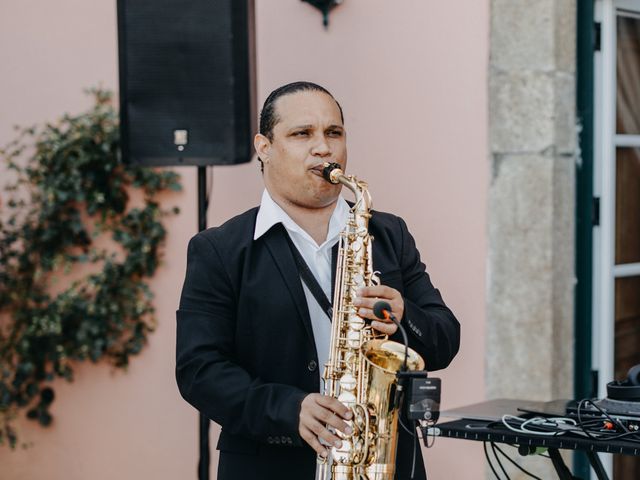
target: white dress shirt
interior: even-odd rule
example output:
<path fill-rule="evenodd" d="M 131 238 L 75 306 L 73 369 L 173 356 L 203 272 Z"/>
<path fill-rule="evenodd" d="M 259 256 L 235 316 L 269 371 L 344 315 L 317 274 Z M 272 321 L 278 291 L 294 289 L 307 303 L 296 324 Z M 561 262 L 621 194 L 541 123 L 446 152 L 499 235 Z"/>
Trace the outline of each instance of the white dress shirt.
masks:
<path fill-rule="evenodd" d="M 350 207 L 343 198 L 339 197 L 329 222 L 329 226 L 326 240 L 320 245 L 305 231 L 291 219 L 288 215 L 271 197 L 265 188 L 257 216 L 254 234 L 254 240 L 258 239 L 274 225 L 281 222 L 312 272 L 327 297 L 331 302 L 332 280 L 331 263 L 332 247 L 337 243 L 340 233 L 345 227 L 349 217 Z M 319 372 L 321 376 L 329 354 L 331 331 L 331 325 L 330 320 L 304 282 L 301 281 L 308 307 L 319 364 Z M 323 391 L 322 379 L 319 390 Z"/>

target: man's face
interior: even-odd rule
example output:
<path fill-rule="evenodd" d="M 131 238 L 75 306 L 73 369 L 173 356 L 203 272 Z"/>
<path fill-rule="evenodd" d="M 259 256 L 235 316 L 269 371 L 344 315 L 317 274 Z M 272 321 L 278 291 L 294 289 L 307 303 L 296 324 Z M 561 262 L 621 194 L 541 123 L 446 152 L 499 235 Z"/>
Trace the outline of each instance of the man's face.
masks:
<path fill-rule="evenodd" d="M 276 102 L 275 111 L 278 121 L 274 127 L 272 141 L 261 135 L 257 135 L 255 143 L 257 152 L 264 163 L 264 182 L 269 192 L 276 201 L 282 201 L 306 208 L 321 208 L 333 204 L 340 193 L 341 185 L 333 185 L 322 178 L 322 164 L 326 162 L 335 162 L 341 165 L 344 171 L 347 162 L 346 135 L 338 106 L 333 98 L 321 91 L 302 91 L 280 97 Z"/>

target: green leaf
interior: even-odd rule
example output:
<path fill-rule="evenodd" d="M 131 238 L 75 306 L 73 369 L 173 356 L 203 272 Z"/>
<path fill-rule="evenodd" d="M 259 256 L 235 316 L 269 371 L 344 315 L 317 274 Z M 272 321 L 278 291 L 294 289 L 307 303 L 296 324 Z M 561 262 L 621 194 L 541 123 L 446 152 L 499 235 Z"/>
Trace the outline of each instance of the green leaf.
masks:
<path fill-rule="evenodd" d="M 157 268 L 167 232 L 161 222 L 166 214 L 179 214 L 178 208 L 162 212 L 155 195 L 168 191 L 181 191 L 180 178 L 175 172 L 125 165 L 120 160 L 118 115 L 111 103 L 112 93 L 99 89 L 89 89 L 95 105 L 81 114 L 65 114 L 57 121 L 17 131 L 16 138 L 0 151 L 0 158 L 11 172 L 12 179 L 5 189 L 7 213 L 0 222 L 0 312 L 9 316 L 7 335 L 0 333 L 0 414 L 7 418 L 3 428 L 0 422 L 0 443 L 16 448 L 17 436 L 5 412 L 22 412 L 45 426 L 52 424 L 52 417 L 43 401 L 54 397 L 49 383 L 57 376 L 73 381 L 72 361 L 112 362 L 116 367 L 126 369 L 132 356 L 142 351 L 155 322 L 151 291 L 145 281 Z M 93 243 L 103 233 L 111 235 L 120 245 L 98 249 Z M 133 189 L 141 189 L 144 205 L 132 209 L 127 202 Z M 89 262 L 94 272 L 77 279 Z M 35 408 L 32 404 L 40 392 L 41 401 Z M 68 286 L 60 292 L 60 285 Z"/>

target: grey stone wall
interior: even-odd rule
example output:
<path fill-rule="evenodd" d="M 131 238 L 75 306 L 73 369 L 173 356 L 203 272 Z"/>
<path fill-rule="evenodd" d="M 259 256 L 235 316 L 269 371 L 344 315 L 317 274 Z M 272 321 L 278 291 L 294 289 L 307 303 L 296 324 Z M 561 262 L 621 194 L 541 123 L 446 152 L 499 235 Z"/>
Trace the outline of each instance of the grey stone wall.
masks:
<path fill-rule="evenodd" d="M 574 248 L 574 172 L 577 130 L 575 116 L 575 0 L 492 0 L 490 78 L 490 152 L 493 172 L 490 186 L 487 390 L 489 397 L 505 396 L 543 399 L 572 395 Z"/>
<path fill-rule="evenodd" d="M 545 400 L 573 396 L 573 330 L 575 163 L 577 152 L 577 131 L 575 114 L 576 0 L 491 0 L 491 29 L 489 83 L 490 113 L 490 158 L 492 169 L 489 199 L 489 213 L 487 370 L 486 383 L 488 398 L 508 397 Z M 540 461 L 527 461 L 539 476 L 548 465 Z"/>

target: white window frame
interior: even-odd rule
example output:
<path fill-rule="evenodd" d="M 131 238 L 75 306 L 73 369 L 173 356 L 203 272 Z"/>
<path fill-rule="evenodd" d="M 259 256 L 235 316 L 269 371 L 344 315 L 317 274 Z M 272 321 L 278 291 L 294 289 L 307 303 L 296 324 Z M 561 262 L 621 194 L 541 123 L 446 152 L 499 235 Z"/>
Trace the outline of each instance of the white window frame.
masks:
<path fill-rule="evenodd" d="M 606 384 L 614 378 L 615 290 L 615 282 L 616 278 L 640 275 L 640 263 L 615 265 L 615 227 L 616 147 L 640 147 L 640 135 L 616 135 L 616 50 L 617 46 L 616 25 L 618 10 L 623 10 L 640 13 L 640 0 L 597 0 L 595 6 L 595 21 L 600 23 L 600 51 L 595 51 L 594 62 L 594 154 L 593 186 L 594 196 L 600 199 L 599 225 L 593 227 L 593 274 L 592 307 L 593 317 L 592 340 L 592 368 L 598 371 L 598 398 L 606 397 Z M 612 477 L 612 459 L 610 455 L 602 456 L 603 465 L 609 476 Z"/>

